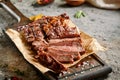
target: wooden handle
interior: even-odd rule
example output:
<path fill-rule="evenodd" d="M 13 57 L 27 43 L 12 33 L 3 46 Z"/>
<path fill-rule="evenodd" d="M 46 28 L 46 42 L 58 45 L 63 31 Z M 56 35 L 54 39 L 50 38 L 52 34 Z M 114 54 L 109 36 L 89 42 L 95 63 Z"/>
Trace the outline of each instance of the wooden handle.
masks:
<path fill-rule="evenodd" d="M 13 16 L 19 21 L 17 22 L 22 22 L 28 20 L 30 20 L 22 14 L 11 2 L 10 0 L 0 0 L 0 3 L 5 10 L 6 10 Z"/>

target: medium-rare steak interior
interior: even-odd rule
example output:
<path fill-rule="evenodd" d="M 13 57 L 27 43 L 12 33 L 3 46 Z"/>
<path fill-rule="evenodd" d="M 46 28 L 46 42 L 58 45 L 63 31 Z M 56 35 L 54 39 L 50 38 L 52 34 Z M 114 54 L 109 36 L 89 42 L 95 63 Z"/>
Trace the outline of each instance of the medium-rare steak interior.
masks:
<path fill-rule="evenodd" d="M 80 59 L 81 55 L 85 53 L 85 51 L 82 46 L 81 43 L 80 33 L 76 26 L 74 25 L 66 14 L 62 14 L 58 16 L 43 16 L 42 18 L 32 22 L 26 25 L 22 26 L 18 26 L 18 30 L 21 34 L 26 42 L 31 46 L 31 50 L 33 50 L 35 54 L 34 53 L 35 57 L 39 63 L 48 68 L 56 72 L 61 72 L 67 70 L 67 68 L 62 64 L 66 64 L 73 63 L 78 60 Z"/>

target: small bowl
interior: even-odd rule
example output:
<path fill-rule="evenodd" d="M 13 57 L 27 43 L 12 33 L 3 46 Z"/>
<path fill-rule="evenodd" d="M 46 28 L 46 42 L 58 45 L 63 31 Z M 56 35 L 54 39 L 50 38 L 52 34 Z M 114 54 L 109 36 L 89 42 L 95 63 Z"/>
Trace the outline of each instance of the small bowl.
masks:
<path fill-rule="evenodd" d="M 86 1 L 84 0 L 66 0 L 67 4 L 71 6 L 78 6 L 84 3 Z"/>
<path fill-rule="evenodd" d="M 40 5 L 46 5 L 51 3 L 55 0 L 47 0 L 49 1 L 41 0 L 37 0 L 37 3 Z"/>

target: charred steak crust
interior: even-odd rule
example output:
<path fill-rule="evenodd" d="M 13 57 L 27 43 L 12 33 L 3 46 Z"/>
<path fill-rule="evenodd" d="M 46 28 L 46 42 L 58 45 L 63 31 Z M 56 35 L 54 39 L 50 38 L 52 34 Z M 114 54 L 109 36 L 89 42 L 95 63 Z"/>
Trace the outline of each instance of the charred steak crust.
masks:
<path fill-rule="evenodd" d="M 66 21 L 67 23 L 69 20 L 69 16 L 65 15 L 67 14 L 63 14 L 59 16 L 49 17 L 44 17 L 42 18 L 48 21 L 47 23 L 49 24 L 43 25 L 43 29 L 45 32 L 48 38 L 53 39 L 69 38 L 75 37 L 79 37 L 80 36 L 75 25 L 71 27 L 67 25 Z"/>
<path fill-rule="evenodd" d="M 56 72 L 59 72 L 67 70 L 67 68 L 62 64 L 65 63 L 73 63 L 75 61 L 80 59 L 81 54 L 82 54 L 86 53 L 81 44 L 81 41 L 80 34 L 76 26 L 70 22 L 69 18 L 70 17 L 65 14 L 62 14 L 58 16 L 43 16 L 42 18 L 32 22 L 24 26 L 18 26 L 18 30 L 23 36 L 28 44 L 30 44 L 32 50 L 36 53 L 38 54 L 34 54 L 36 59 L 44 66 L 50 69 L 51 69 Z"/>

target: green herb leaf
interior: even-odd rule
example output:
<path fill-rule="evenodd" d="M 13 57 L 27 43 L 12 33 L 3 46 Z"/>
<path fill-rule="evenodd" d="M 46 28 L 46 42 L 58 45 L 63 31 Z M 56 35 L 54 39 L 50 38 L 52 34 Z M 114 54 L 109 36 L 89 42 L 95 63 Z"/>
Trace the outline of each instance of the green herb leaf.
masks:
<path fill-rule="evenodd" d="M 84 17 L 86 16 L 84 12 L 80 10 L 81 11 L 77 11 L 74 16 L 75 18 L 79 18 Z"/>

